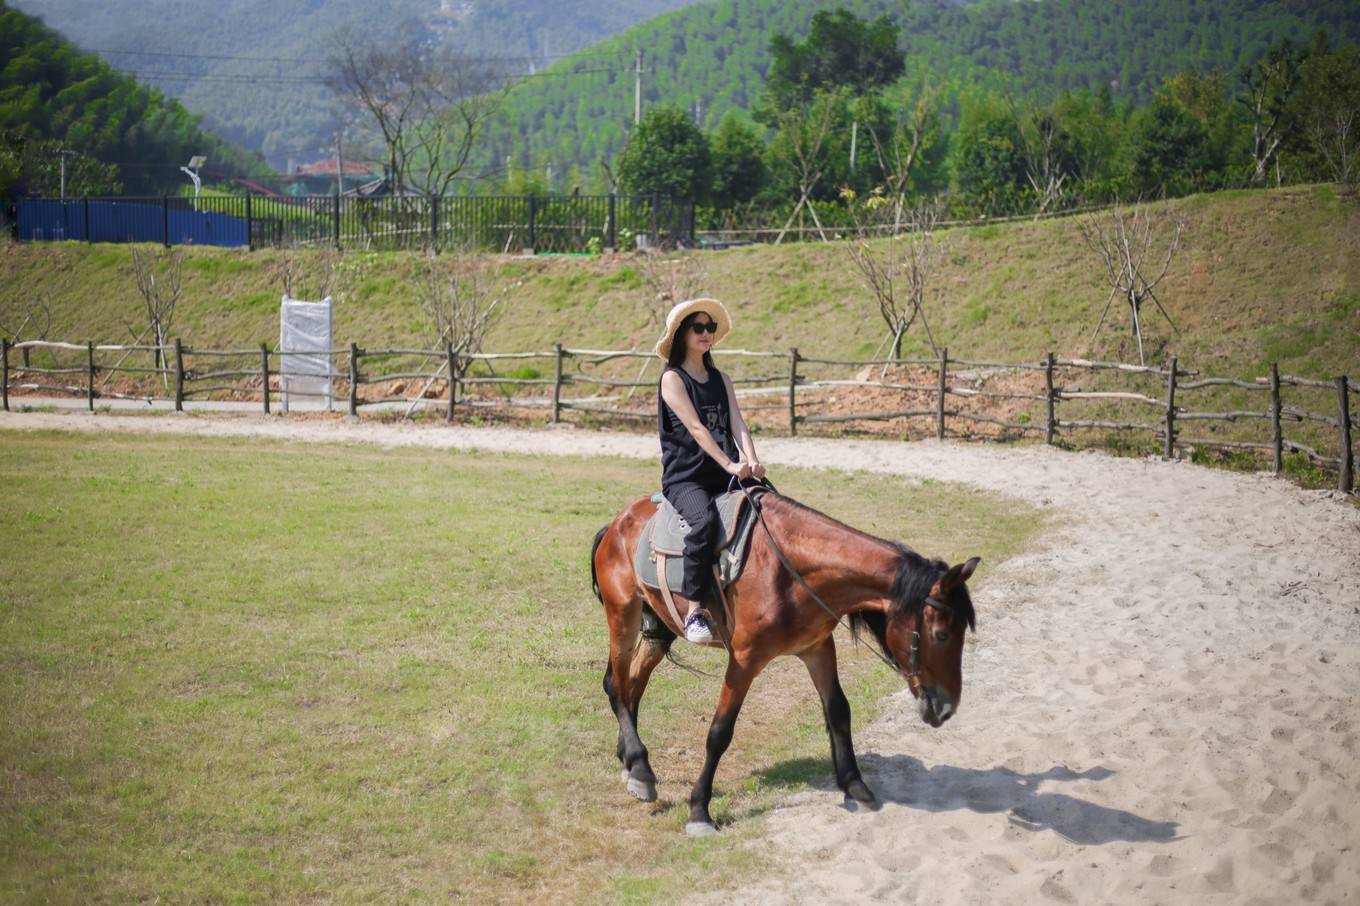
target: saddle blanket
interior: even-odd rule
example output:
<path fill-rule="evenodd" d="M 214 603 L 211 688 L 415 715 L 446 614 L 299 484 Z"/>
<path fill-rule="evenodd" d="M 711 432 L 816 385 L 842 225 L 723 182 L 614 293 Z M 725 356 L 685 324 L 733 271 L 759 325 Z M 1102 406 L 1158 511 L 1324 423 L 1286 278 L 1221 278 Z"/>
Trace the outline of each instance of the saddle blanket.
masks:
<path fill-rule="evenodd" d="M 659 492 L 651 498 L 658 506 L 657 513 L 648 521 L 640 535 L 635 552 L 635 571 L 639 579 L 650 588 L 659 589 L 657 570 L 657 553 L 665 556 L 667 586 L 672 589 L 679 588 L 683 577 L 683 547 L 690 526 Z M 724 589 L 740 577 L 746 557 L 749 539 L 757 515 L 741 490 L 734 490 L 714 498 L 722 526 L 715 543 L 716 563 L 721 584 Z"/>

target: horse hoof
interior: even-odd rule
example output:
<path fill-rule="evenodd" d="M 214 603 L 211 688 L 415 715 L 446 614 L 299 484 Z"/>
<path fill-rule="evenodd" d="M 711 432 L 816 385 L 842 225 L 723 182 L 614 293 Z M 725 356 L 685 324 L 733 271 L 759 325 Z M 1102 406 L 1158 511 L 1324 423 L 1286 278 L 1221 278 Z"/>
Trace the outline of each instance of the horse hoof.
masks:
<path fill-rule="evenodd" d="M 657 798 L 657 794 L 655 784 L 650 782 L 636 780 L 629 778 L 626 783 L 628 791 L 632 796 L 641 801 L 646 802 L 654 802 Z"/>
<path fill-rule="evenodd" d="M 873 800 L 866 802 L 854 799 L 848 796 L 844 800 L 843 806 L 846 811 L 853 813 L 864 813 L 876 811 L 881 807 L 877 800 Z"/>
<path fill-rule="evenodd" d="M 871 790 L 860 780 L 853 780 L 845 789 L 845 798 L 847 806 L 854 805 L 863 805 L 872 809 L 877 808 L 879 804 Z"/>
<path fill-rule="evenodd" d="M 715 835 L 717 831 L 713 824 L 708 822 L 694 821 L 686 823 L 685 830 L 687 835 L 693 837 L 705 837 Z"/>
<path fill-rule="evenodd" d="M 654 802 L 657 797 L 655 783 L 633 779 L 627 769 L 622 769 L 620 776 L 630 795 L 643 802 Z"/>

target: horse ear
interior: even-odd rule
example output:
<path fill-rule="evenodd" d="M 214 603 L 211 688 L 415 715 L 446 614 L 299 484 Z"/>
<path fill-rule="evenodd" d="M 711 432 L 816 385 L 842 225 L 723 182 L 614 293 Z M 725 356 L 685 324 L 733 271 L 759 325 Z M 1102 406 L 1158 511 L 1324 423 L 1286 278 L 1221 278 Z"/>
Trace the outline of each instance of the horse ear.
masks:
<path fill-rule="evenodd" d="M 973 557 L 964 563 L 955 565 L 939 580 L 940 591 L 945 592 L 967 581 L 971 576 L 980 562 L 980 557 Z"/>

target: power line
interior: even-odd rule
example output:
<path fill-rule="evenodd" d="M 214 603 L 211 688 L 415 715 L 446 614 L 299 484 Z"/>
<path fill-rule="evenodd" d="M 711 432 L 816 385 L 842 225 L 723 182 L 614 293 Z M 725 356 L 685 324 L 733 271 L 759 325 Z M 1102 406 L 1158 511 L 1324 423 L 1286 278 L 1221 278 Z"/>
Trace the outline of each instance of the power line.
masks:
<path fill-rule="evenodd" d="M 263 56 L 248 56 L 178 52 L 81 48 L 86 52 L 107 55 L 162 57 L 187 59 L 281 63 L 329 64 L 332 60 L 325 58 Z M 619 57 L 617 52 L 583 52 L 574 53 L 531 55 L 471 57 L 454 54 L 458 60 L 470 62 L 527 62 L 534 63 L 545 60 L 610 56 Z"/>

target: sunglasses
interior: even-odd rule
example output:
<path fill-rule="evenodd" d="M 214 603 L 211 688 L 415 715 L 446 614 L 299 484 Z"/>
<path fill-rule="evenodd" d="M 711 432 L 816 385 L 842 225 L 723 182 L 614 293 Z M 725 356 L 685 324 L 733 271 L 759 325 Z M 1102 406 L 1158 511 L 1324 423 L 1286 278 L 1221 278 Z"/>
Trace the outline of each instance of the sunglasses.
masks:
<path fill-rule="evenodd" d="M 696 334 L 701 334 L 705 332 L 715 334 L 718 328 L 718 323 L 711 321 L 706 323 L 693 322 L 690 326 Z"/>

